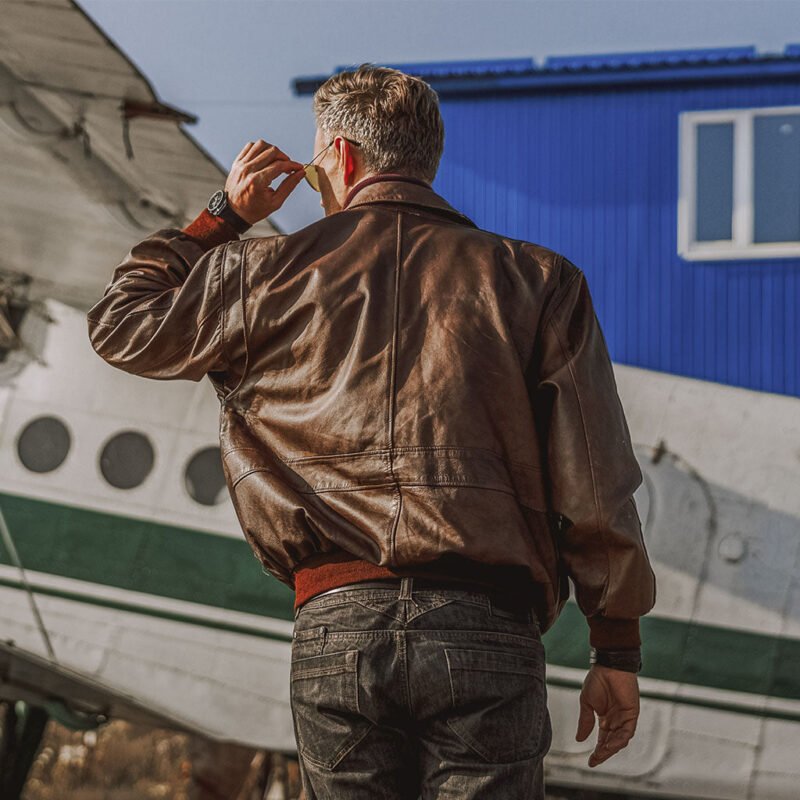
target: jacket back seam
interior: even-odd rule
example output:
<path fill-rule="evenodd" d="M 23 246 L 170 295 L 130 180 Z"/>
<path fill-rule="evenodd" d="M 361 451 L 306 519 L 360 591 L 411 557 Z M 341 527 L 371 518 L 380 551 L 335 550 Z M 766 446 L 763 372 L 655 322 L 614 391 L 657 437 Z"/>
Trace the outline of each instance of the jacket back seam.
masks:
<path fill-rule="evenodd" d="M 396 494 L 396 507 L 389 533 L 389 541 L 390 557 L 394 564 L 396 557 L 396 535 L 402 507 L 402 493 L 398 479 L 394 469 L 394 421 L 395 411 L 394 404 L 395 400 L 398 339 L 400 291 L 400 271 L 402 255 L 402 212 L 398 210 L 396 214 L 396 236 L 395 273 L 392 324 L 392 350 L 390 367 L 388 409 L 388 432 L 389 438 L 388 461 L 390 475 L 394 482 Z"/>
<path fill-rule="evenodd" d="M 455 451 L 461 451 L 460 456 L 467 458 L 480 458 L 480 453 L 500 459 L 517 466 L 530 468 L 541 472 L 541 466 L 508 458 L 498 452 L 482 447 L 463 445 L 402 445 L 391 448 L 395 453 L 420 452 Z M 293 463 L 320 460 L 358 458 L 373 455 L 385 454 L 390 448 L 387 447 L 339 453 L 333 453 L 285 458 L 278 456 L 284 463 Z M 224 455 L 236 451 L 259 450 L 253 447 L 241 447 L 235 446 L 224 452 Z M 474 456 L 469 451 L 476 451 Z"/>

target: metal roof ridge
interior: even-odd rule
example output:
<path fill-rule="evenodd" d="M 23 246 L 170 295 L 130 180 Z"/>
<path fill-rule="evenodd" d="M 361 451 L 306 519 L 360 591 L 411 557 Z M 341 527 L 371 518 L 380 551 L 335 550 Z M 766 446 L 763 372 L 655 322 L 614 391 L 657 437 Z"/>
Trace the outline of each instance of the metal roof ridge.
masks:
<path fill-rule="evenodd" d="M 446 74 L 450 75 L 461 74 L 518 73 L 536 69 L 535 59 L 531 57 L 479 59 L 430 61 L 426 62 L 380 62 L 380 66 L 407 70 L 412 68 L 426 74 Z M 360 65 L 357 63 L 335 66 L 334 74 L 341 71 L 353 69 Z"/>
<path fill-rule="evenodd" d="M 669 50 L 634 51 L 610 53 L 598 53 L 582 55 L 559 55 L 546 57 L 543 70 L 561 69 L 567 67 L 613 68 L 619 66 L 628 67 L 661 64 L 689 64 L 736 60 L 750 60 L 758 55 L 755 46 L 749 46 L 681 49 Z"/>
<path fill-rule="evenodd" d="M 633 81 L 651 76 L 655 80 L 669 80 L 671 75 L 685 79 L 702 80 L 705 75 L 712 79 L 714 70 L 730 69 L 734 70 L 749 67 L 794 71 L 800 58 L 800 44 L 787 44 L 782 52 L 758 52 L 755 45 L 566 55 L 549 55 L 539 67 L 533 58 L 483 59 L 463 61 L 415 62 L 384 64 L 430 80 L 438 90 L 447 93 L 486 91 L 493 85 L 502 90 L 508 88 L 523 88 L 523 84 L 545 86 L 556 80 L 585 77 L 596 82 L 607 75 L 610 82 L 618 82 L 618 75 L 628 75 Z M 294 79 L 292 85 L 296 95 L 311 94 L 329 75 L 319 76 L 302 76 Z M 337 67 L 336 72 L 356 66 Z"/>

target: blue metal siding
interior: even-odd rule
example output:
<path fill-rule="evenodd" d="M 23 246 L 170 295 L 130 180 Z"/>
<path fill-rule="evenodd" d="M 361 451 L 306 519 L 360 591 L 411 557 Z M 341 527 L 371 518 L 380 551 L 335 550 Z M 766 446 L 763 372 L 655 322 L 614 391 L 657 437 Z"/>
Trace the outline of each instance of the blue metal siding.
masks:
<path fill-rule="evenodd" d="M 678 127 L 680 111 L 800 104 L 800 83 L 777 82 L 713 86 L 669 84 L 655 89 L 637 86 L 571 91 L 441 98 L 446 128 L 445 155 L 434 188 L 484 228 L 542 244 L 562 253 L 585 271 L 612 358 L 617 362 L 760 390 L 800 396 L 800 258 L 691 262 L 677 256 Z"/>

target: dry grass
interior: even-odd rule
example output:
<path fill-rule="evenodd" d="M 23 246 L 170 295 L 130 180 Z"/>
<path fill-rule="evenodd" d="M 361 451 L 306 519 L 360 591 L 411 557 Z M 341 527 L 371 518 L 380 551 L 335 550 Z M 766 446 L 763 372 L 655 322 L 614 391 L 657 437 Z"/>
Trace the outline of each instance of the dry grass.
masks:
<path fill-rule="evenodd" d="M 191 778 L 190 743 L 188 735 L 165 730 L 146 729 L 124 721 L 112 721 L 96 731 L 82 732 L 69 730 L 52 721 L 47 726 L 39 752 L 30 772 L 22 800 L 175 800 L 188 800 Z"/>

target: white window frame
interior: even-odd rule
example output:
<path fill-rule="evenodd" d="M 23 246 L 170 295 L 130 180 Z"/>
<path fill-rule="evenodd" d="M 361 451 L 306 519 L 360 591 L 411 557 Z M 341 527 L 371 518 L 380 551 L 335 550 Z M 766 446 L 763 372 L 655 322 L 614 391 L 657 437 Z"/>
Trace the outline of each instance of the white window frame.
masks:
<path fill-rule="evenodd" d="M 800 105 L 702 111 L 680 112 L 679 117 L 679 186 L 678 209 L 678 255 L 687 260 L 721 260 L 796 257 L 800 256 L 800 241 L 781 243 L 768 242 L 760 243 L 753 242 L 754 215 L 753 190 L 753 141 L 754 119 L 756 115 L 800 114 Z M 696 227 L 697 125 L 711 122 L 733 122 L 733 195 L 732 240 L 707 241 L 699 242 L 694 239 Z"/>

